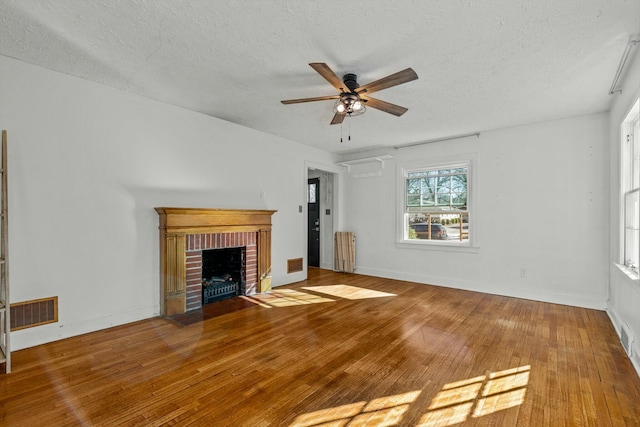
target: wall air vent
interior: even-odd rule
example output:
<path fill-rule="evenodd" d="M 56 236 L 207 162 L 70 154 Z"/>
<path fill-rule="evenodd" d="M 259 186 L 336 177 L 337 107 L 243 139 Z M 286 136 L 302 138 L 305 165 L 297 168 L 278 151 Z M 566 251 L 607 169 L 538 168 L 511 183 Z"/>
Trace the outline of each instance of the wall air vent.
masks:
<path fill-rule="evenodd" d="M 10 305 L 11 314 L 10 318 L 12 331 L 17 330 L 24 329 L 58 321 L 58 296 L 15 303 Z"/>
<path fill-rule="evenodd" d="M 287 273 L 289 274 L 291 273 L 303 271 L 303 258 L 298 258 L 294 259 L 291 259 L 287 260 Z"/>

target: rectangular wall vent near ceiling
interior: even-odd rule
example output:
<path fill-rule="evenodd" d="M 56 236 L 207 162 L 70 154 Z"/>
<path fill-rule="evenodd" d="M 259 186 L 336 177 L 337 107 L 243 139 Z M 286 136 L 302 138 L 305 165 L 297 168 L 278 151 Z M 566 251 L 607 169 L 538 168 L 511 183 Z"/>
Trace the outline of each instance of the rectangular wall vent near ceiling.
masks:
<path fill-rule="evenodd" d="M 298 258 L 296 259 L 289 259 L 287 262 L 287 274 L 291 273 L 303 271 L 303 258 Z"/>
<path fill-rule="evenodd" d="M 45 298 L 15 303 L 11 304 L 10 308 L 11 312 L 11 330 L 18 330 L 28 328 L 58 321 L 58 296 Z"/>
<path fill-rule="evenodd" d="M 624 349 L 629 356 L 630 358 L 631 356 L 631 343 L 632 341 L 630 332 L 628 328 L 625 324 L 622 324 L 621 327 L 620 335 L 620 339 Z"/>

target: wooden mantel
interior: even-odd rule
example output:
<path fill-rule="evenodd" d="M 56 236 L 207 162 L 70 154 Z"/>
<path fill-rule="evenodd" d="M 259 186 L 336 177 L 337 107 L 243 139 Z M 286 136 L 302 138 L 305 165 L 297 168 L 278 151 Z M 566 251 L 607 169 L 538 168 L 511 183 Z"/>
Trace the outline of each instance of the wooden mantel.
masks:
<path fill-rule="evenodd" d="M 271 217 L 276 211 L 268 210 L 218 209 L 155 207 L 159 216 L 160 248 L 161 314 L 167 316 L 184 313 L 186 309 L 186 236 L 191 234 L 214 233 L 257 232 L 258 260 L 258 292 L 268 292 L 271 288 Z"/>

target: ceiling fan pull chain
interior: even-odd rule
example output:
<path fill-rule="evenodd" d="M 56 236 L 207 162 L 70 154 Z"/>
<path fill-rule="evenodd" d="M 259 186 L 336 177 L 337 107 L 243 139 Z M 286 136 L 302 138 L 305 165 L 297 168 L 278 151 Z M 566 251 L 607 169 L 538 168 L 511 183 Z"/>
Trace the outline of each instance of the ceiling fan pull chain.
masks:
<path fill-rule="evenodd" d="M 349 131 L 348 139 L 350 142 L 351 138 L 350 132 L 351 118 L 351 114 L 348 114 Z"/>
<path fill-rule="evenodd" d="M 341 122 L 340 126 L 341 124 L 341 134 L 340 141 L 342 144 L 343 140 L 343 125 Z"/>

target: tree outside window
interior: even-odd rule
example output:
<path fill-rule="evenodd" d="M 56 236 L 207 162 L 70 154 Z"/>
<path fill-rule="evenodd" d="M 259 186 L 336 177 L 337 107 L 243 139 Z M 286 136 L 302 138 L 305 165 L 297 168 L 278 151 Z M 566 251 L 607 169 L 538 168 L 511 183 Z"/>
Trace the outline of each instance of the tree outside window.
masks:
<path fill-rule="evenodd" d="M 469 164 L 465 163 L 404 171 L 405 184 L 404 207 L 404 240 L 415 241 L 446 241 L 452 243 L 469 241 L 469 213 L 468 206 L 469 190 L 468 186 Z"/>

